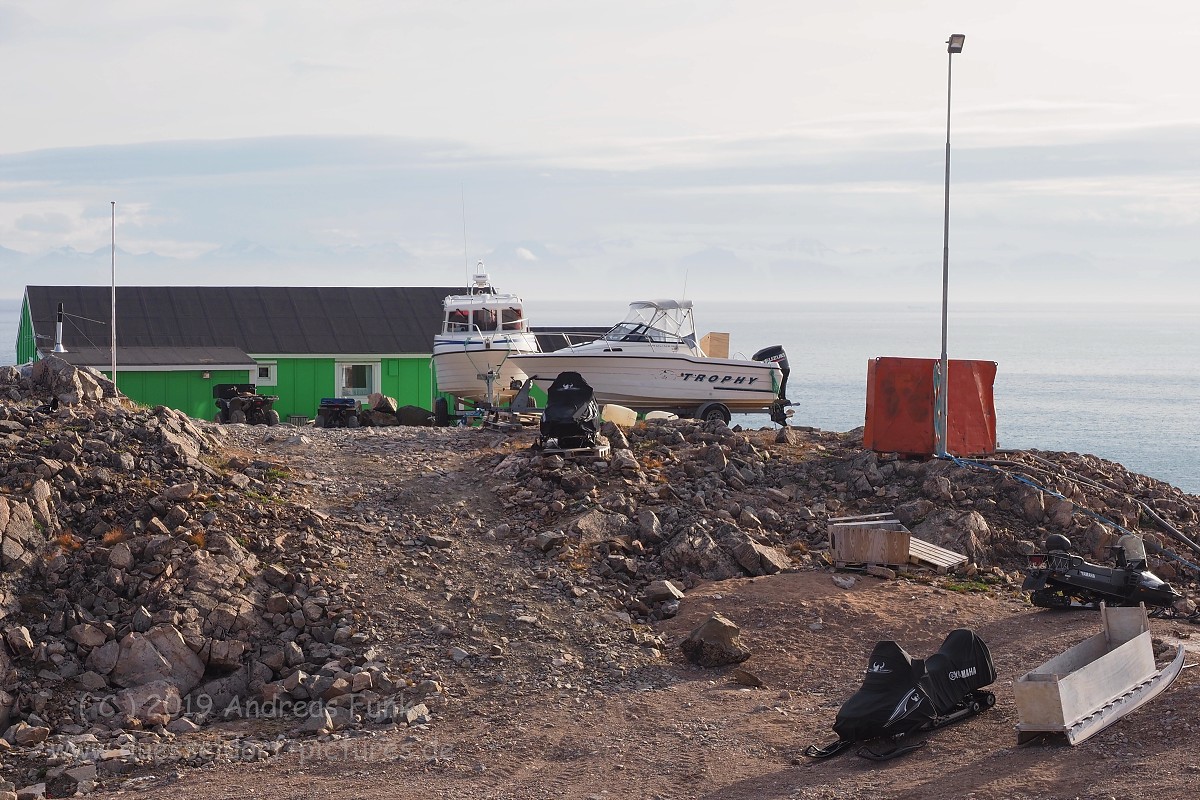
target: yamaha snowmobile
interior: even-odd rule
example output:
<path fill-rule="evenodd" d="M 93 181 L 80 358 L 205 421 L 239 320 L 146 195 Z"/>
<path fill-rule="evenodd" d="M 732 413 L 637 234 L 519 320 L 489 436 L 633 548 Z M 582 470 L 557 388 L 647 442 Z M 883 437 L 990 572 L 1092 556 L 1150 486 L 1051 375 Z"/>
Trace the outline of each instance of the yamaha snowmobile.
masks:
<path fill-rule="evenodd" d="M 547 402 L 540 424 L 540 440 L 534 445 L 535 449 L 565 449 L 596 447 L 600 410 L 594 398 L 594 390 L 578 372 L 563 372 L 558 375 L 547 391 Z"/>
<path fill-rule="evenodd" d="M 1093 564 L 1070 552 L 1074 549 L 1069 539 L 1061 534 L 1052 534 L 1046 538 L 1046 553 L 1030 554 L 1030 568 L 1023 583 L 1023 591 L 1029 591 L 1032 604 L 1043 608 L 1099 607 L 1101 601 L 1113 606 L 1135 606 L 1143 602 L 1148 606 L 1167 608 L 1183 597 L 1169 585 L 1146 569 L 1147 559 L 1144 545 L 1139 535 L 1124 534 L 1111 549 L 1115 555 L 1116 567 Z"/>
<path fill-rule="evenodd" d="M 894 640 L 879 641 L 871 651 L 862 687 L 842 705 L 832 726 L 839 740 L 822 747 L 811 745 L 803 752 L 807 756 L 820 759 L 831 757 L 859 743 L 858 755 L 873 760 L 888 760 L 920 748 L 925 742 L 901 746 L 900 741 L 907 735 L 937 729 L 975 715 L 995 705 L 995 694 L 981 689 L 995 681 L 996 674 L 988 646 L 969 629 L 956 629 L 947 636 L 937 653 L 924 660 L 915 660 Z M 891 748 L 880 752 L 866 745 L 873 740 L 890 741 Z"/>

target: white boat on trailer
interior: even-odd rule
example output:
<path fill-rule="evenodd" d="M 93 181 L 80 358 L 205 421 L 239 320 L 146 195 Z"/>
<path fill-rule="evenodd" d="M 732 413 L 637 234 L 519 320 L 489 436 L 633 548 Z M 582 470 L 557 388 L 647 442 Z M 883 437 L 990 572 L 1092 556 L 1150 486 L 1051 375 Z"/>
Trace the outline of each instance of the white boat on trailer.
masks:
<path fill-rule="evenodd" d="M 434 336 L 433 358 L 438 392 L 452 395 L 462 403 L 491 408 L 511 401 L 527 377 L 512 358 L 515 353 L 539 352 L 538 343 L 525 318 L 522 298 L 514 294 L 496 292 L 480 261 L 468 294 L 447 296 L 444 300 L 442 330 Z M 446 401 L 439 397 L 435 402 L 435 414 L 444 418 L 449 412 Z"/>
<path fill-rule="evenodd" d="M 772 346 L 759 351 L 751 359 L 715 358 L 706 355 L 696 338 L 691 301 L 651 300 L 631 303 L 626 318 L 598 339 L 549 352 L 514 352 L 509 359 L 545 391 L 561 372 L 578 372 L 593 389 L 597 403 L 621 405 L 640 412 L 662 410 L 700 419 L 730 421 L 732 412 L 769 412 L 774 422 L 786 425 L 786 385 L 789 369 L 782 346 Z"/>

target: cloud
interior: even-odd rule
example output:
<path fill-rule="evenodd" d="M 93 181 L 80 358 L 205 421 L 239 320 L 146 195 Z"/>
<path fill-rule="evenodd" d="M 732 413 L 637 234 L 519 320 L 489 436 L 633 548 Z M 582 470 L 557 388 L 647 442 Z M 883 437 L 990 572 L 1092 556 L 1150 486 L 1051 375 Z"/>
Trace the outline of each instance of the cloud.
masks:
<path fill-rule="evenodd" d="M 23 214 L 14 221 L 13 226 L 17 231 L 38 233 L 61 234 L 71 231 L 74 227 L 74 223 L 66 214 L 58 212 L 52 212 L 41 214 Z"/>
<path fill-rule="evenodd" d="M 68 277 L 102 272 L 108 264 L 111 200 L 117 200 L 118 261 L 123 283 L 198 280 L 240 283 L 326 283 L 334 273 L 342 282 L 439 285 L 461 281 L 463 269 L 482 257 L 501 285 L 524 294 L 612 296 L 679 294 L 686 278 L 691 297 L 750 298 L 771 287 L 845 298 L 925 297 L 939 292 L 944 154 L 937 148 L 849 147 L 835 157 L 786 146 L 754 157 L 750 139 L 728 160 L 715 150 L 694 164 L 662 163 L 617 170 L 492 153 L 459 142 L 381 137 L 288 137 L 265 139 L 171 142 L 49 150 L 0 156 L 0 245 L 18 254 L 9 258 Z M 1107 260 L 1134 260 L 1167 275 L 1194 259 L 1192 234 L 1200 209 L 1200 159 L 1200 127 L 1171 126 L 1076 143 L 954 149 L 951 249 L 953 261 L 1017 277 L 1002 286 L 960 276 L 957 287 L 1021 297 L 1027 259 L 1060 252 L 1064 290 L 1114 296 L 1126 290 L 1119 273 L 1102 270 Z M 1174 289 L 1151 286 L 1138 291 L 1173 296 Z M 11 280 L 0 292 L 19 293 L 19 280 Z"/>

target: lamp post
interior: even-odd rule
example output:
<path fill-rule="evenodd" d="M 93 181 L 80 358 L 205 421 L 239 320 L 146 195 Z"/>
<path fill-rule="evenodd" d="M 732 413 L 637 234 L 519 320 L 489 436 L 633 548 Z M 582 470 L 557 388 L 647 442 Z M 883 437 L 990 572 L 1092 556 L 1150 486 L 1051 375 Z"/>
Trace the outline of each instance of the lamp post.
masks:
<path fill-rule="evenodd" d="M 948 55 L 946 150 L 945 155 L 945 192 L 941 327 L 941 353 L 935 383 L 935 452 L 938 457 L 945 457 L 947 453 L 948 413 L 948 366 L 947 341 L 948 273 L 949 211 L 950 176 L 950 121 L 952 74 L 952 55 L 961 53 L 965 39 L 965 34 L 952 34 L 946 43 Z"/>

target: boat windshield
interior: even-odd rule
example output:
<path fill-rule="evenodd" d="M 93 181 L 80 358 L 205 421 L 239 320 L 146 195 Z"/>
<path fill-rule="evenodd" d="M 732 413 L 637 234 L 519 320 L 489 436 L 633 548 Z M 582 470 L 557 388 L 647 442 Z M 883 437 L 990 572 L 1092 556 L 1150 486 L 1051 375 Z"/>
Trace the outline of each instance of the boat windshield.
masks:
<path fill-rule="evenodd" d="M 443 327 L 444 333 L 473 333 L 477 332 L 488 333 L 500 330 L 525 330 L 525 321 L 519 308 L 515 307 L 507 307 L 500 309 L 477 307 L 453 307 L 448 309 Z"/>
<path fill-rule="evenodd" d="M 603 338 L 608 341 L 631 342 L 651 342 L 676 344 L 684 342 L 678 335 L 642 324 L 630 322 L 621 322 L 605 334 Z"/>
<path fill-rule="evenodd" d="M 508 307 L 503 309 L 501 313 L 502 323 L 503 330 L 526 330 L 526 323 L 521 309 L 517 307 Z"/>
<path fill-rule="evenodd" d="M 467 332 L 470 328 L 469 322 L 470 318 L 470 311 L 462 309 L 450 309 L 447 314 L 444 326 L 444 333 L 460 333 Z"/>

